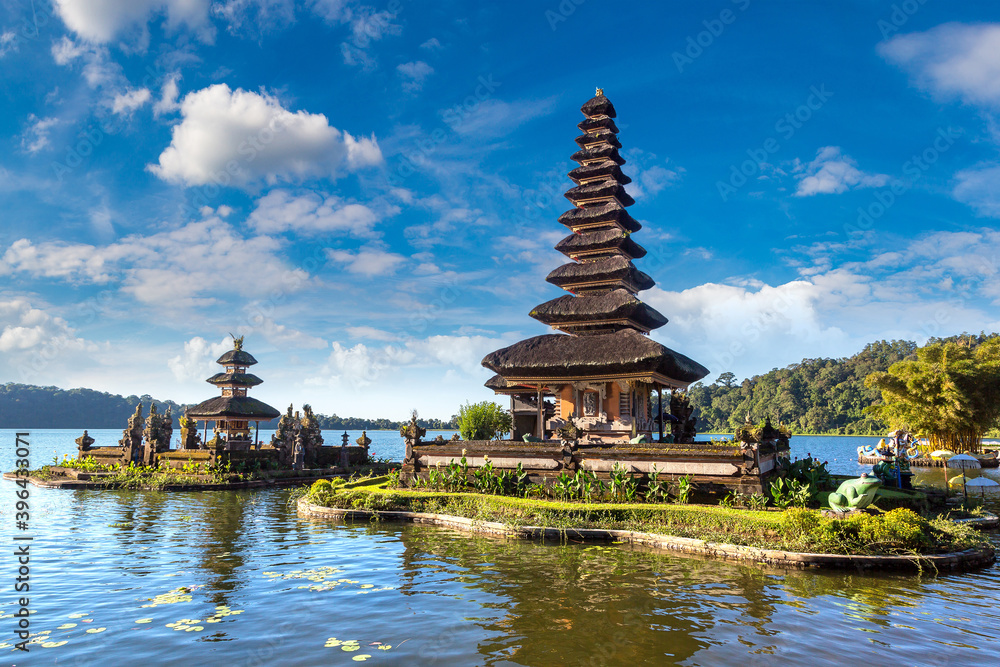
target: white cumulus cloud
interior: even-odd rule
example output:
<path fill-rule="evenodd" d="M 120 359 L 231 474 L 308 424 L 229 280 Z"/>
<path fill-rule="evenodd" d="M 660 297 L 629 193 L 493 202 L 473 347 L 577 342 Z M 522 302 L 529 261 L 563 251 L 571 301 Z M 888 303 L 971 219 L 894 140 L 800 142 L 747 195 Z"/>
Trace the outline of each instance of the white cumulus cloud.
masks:
<path fill-rule="evenodd" d="M 423 61 L 415 61 L 401 64 L 397 66 L 397 70 L 403 80 L 403 89 L 408 92 L 414 92 L 418 91 L 422 88 L 425 81 L 434 71 L 432 67 Z"/>
<path fill-rule="evenodd" d="M 128 91 L 115 95 L 112 104 L 112 109 L 115 114 L 130 114 L 147 103 L 151 99 L 151 94 L 149 90 L 145 88 L 141 88 Z"/>
<path fill-rule="evenodd" d="M 909 72 L 919 87 L 939 97 L 957 97 L 967 102 L 995 107 L 1000 105 L 1000 23 L 967 24 L 947 23 L 926 31 L 898 36 L 879 46 L 879 54 Z"/>
<path fill-rule="evenodd" d="M 344 268 L 348 272 L 369 277 L 394 273 L 398 266 L 407 260 L 404 256 L 375 248 L 363 248 L 355 252 L 331 249 L 327 251 L 329 258 Z"/>
<path fill-rule="evenodd" d="M 56 9 L 66 26 L 82 38 L 95 43 L 108 43 L 119 35 L 130 30 L 138 29 L 145 33 L 148 21 L 154 16 L 164 15 L 167 29 L 176 29 L 184 25 L 203 39 L 210 41 L 213 31 L 207 15 L 212 0 L 55 0 Z"/>
<path fill-rule="evenodd" d="M 323 197 L 311 192 L 296 196 L 285 190 L 272 191 L 257 201 L 257 205 L 247 222 L 260 233 L 278 233 L 292 231 L 310 234 L 342 232 L 357 237 L 370 236 L 378 217 L 372 209 L 361 204 L 347 203 L 334 196 Z"/>
<path fill-rule="evenodd" d="M 319 176 L 334 177 L 346 169 L 354 170 L 381 163 L 382 156 L 375 138 L 356 138 L 331 126 L 325 115 L 285 109 L 277 99 L 269 94 L 230 89 L 226 84 L 218 84 L 187 94 L 181 103 L 182 122 L 173 128 L 171 144 L 159 156 L 158 164 L 147 166 L 153 173 L 167 181 L 192 185 L 217 184 L 243 186 L 265 181 L 271 184 Z"/>
<path fill-rule="evenodd" d="M 856 160 L 842 153 L 839 146 L 826 146 L 818 150 L 816 158 L 806 166 L 802 167 L 796 177 L 799 179 L 796 196 L 810 196 L 818 194 L 837 194 L 845 192 L 850 189 L 876 187 L 880 187 L 888 183 L 889 177 L 884 174 L 868 174 L 858 169 Z"/>

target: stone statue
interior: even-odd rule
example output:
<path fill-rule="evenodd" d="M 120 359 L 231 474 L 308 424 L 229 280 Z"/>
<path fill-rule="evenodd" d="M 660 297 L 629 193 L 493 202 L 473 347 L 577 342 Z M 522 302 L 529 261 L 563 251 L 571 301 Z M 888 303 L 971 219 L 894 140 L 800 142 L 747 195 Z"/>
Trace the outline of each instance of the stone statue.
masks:
<path fill-rule="evenodd" d="M 864 509 L 871 504 L 879 487 L 883 484 L 877 477 L 869 477 L 865 472 L 860 478 L 847 480 L 841 483 L 837 490 L 829 495 L 828 501 L 831 508 L 838 512 L 848 512 L 852 510 Z"/>
<path fill-rule="evenodd" d="M 200 433 L 198 433 L 197 422 L 186 415 L 180 417 L 179 421 L 181 428 L 181 439 L 180 448 L 185 450 L 200 449 L 202 446 Z"/>
<path fill-rule="evenodd" d="M 695 441 L 697 417 L 693 417 L 693 409 L 690 405 L 689 399 L 686 393 L 681 391 L 672 391 L 670 401 L 670 412 L 679 420 L 671 424 L 671 432 L 675 443 L 691 443 Z"/>
<path fill-rule="evenodd" d="M 299 428 L 296 433 L 293 454 L 293 459 L 292 466 L 293 470 L 300 471 L 304 469 L 306 449 L 305 442 L 305 433 L 304 429 Z"/>
<path fill-rule="evenodd" d="M 405 451 L 404 462 L 412 461 L 413 456 L 412 447 L 421 444 L 421 439 L 426 433 L 426 429 L 419 426 L 417 422 L 417 413 L 414 411 L 408 424 L 400 429 L 400 435 L 404 438 L 406 447 Z"/>
<path fill-rule="evenodd" d="M 129 419 L 128 424 L 119 443 L 122 460 L 125 464 L 132 463 L 140 464 L 142 460 L 143 426 L 142 406 L 140 402 L 136 407 L 135 411 Z"/>
<path fill-rule="evenodd" d="M 92 447 L 95 441 L 92 437 L 90 437 L 87 430 L 84 430 L 83 435 L 75 440 L 79 450 L 81 459 L 83 458 L 82 454 L 90 450 Z"/>

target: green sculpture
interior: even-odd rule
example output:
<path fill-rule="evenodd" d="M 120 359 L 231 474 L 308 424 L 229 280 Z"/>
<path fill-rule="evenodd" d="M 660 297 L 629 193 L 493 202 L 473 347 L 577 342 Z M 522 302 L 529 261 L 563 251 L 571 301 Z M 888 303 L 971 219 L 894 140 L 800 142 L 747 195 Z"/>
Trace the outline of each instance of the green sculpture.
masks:
<path fill-rule="evenodd" d="M 856 509 L 864 509 L 871 504 L 877 491 L 883 483 L 876 477 L 869 477 L 866 472 L 860 478 L 843 481 L 836 491 L 830 494 L 828 501 L 831 508 L 839 512 L 846 512 Z"/>

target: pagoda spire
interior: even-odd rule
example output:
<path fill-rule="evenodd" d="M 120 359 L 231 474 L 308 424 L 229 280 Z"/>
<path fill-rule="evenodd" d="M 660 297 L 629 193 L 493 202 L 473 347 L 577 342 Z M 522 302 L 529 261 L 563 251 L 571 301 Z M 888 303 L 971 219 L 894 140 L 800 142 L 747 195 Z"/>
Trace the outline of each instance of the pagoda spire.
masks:
<path fill-rule="evenodd" d="M 573 231 L 554 247 L 572 260 L 550 272 L 546 280 L 571 294 L 539 305 L 530 313 L 533 318 L 574 335 L 611 333 L 627 328 L 646 334 L 668 322 L 665 317 L 636 297 L 637 293 L 655 286 L 652 278 L 635 267 L 632 260 L 643 257 L 647 252 L 630 237 L 642 227 L 625 209 L 635 203 L 624 187 L 632 180 L 620 170 L 625 161 L 619 153 L 618 129 L 614 121 L 616 114 L 613 104 L 599 87 L 596 95 L 580 108 L 585 118 L 578 126 L 582 133 L 575 141 L 579 148 L 570 158 L 580 165 L 567 174 L 575 185 L 564 194 L 574 207 L 560 216 L 559 221 Z"/>

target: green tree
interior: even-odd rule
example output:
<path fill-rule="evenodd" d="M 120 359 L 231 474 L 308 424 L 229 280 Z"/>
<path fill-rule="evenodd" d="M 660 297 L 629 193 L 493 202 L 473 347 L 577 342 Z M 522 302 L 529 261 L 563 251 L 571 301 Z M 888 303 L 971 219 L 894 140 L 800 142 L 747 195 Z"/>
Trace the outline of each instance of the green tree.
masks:
<path fill-rule="evenodd" d="M 893 426 L 905 427 L 928 436 L 933 447 L 976 452 L 980 451 L 982 435 L 996 426 L 1000 417 L 1000 338 L 993 337 L 981 342 L 973 338 L 931 344 L 916 350 L 916 359 L 897 362 L 885 372 L 872 373 L 866 380 L 866 385 L 882 392 L 883 404 L 868 408 L 867 412 Z"/>
<path fill-rule="evenodd" d="M 468 440 L 500 440 L 504 434 L 512 430 L 512 419 L 511 414 L 500 406 L 489 401 L 484 401 L 480 403 L 461 406 L 458 419 L 459 430 L 463 439 Z"/>

